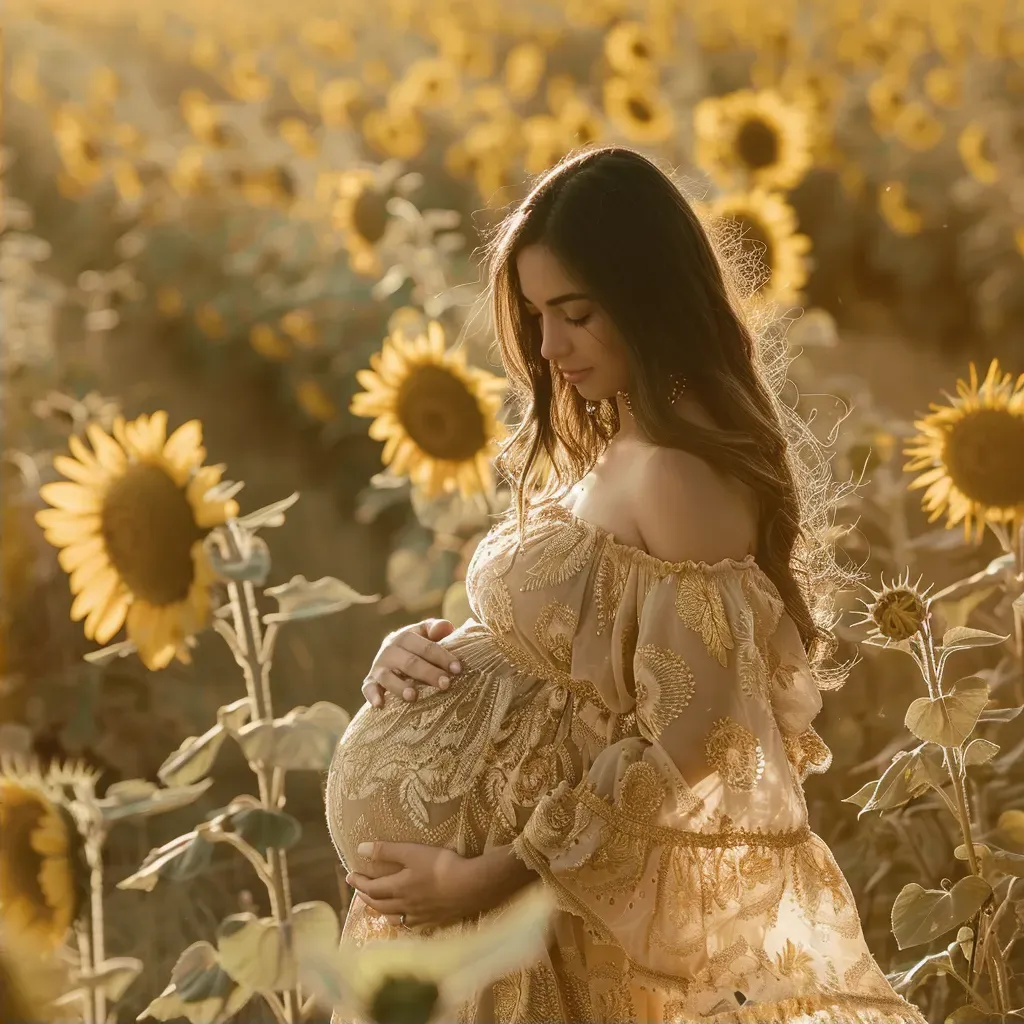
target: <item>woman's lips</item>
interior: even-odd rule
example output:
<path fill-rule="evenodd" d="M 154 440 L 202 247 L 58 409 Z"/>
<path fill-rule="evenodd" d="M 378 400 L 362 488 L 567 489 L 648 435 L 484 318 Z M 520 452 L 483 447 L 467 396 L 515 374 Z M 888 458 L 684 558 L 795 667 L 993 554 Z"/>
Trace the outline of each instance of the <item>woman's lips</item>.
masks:
<path fill-rule="evenodd" d="M 561 370 L 563 377 L 571 384 L 577 384 L 581 381 L 591 372 L 591 368 L 586 368 L 573 371 Z"/>

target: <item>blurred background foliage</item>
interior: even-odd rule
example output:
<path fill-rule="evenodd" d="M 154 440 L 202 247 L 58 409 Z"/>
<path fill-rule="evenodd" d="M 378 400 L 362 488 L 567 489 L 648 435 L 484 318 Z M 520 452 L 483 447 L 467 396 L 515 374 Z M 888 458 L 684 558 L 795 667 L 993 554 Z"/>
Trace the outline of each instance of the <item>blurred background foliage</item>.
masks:
<path fill-rule="evenodd" d="M 872 579 L 908 568 L 944 586 L 983 566 L 1001 550 L 991 535 L 978 547 L 926 521 L 901 469 L 913 419 L 973 361 L 1024 371 L 1024 12 L 1015 0 L 550 0 L 429 0 L 146 3 L 8 0 L 3 13 L 3 195 L 0 252 L 4 345 L 0 751 L 85 759 L 109 782 L 155 775 L 166 755 L 240 694 L 229 653 L 202 641 L 192 663 L 149 672 L 134 658 L 91 664 L 63 572 L 33 519 L 69 436 L 162 408 L 174 425 L 199 417 L 211 457 L 244 482 L 243 511 L 299 490 L 303 497 L 274 538 L 274 581 L 313 569 L 385 598 L 331 621 L 297 624 L 278 647 L 274 686 L 288 706 L 328 699 L 355 711 L 362 677 L 386 631 L 421 616 L 468 614 L 460 578 L 504 491 L 411 486 L 406 472 L 381 469 L 387 424 L 367 434 L 373 401 L 358 416 L 348 409 L 386 335 L 408 344 L 405 379 L 416 362 L 414 343 L 434 320 L 471 370 L 501 374 L 481 306 L 479 247 L 530 178 L 578 146 L 610 141 L 636 146 L 676 170 L 709 223 L 730 231 L 753 298 L 773 303 L 793 349 L 793 394 L 833 446 L 836 475 L 861 481 L 838 515 L 845 549 Z M 871 779 L 903 741 L 902 714 L 915 684 L 907 666 L 866 649 L 846 688 L 826 700 L 821 731 L 835 753 L 834 769 L 807 787 L 813 826 L 832 846 L 858 897 L 872 949 L 885 967 L 907 962 L 888 933 L 893 893 L 926 867 L 932 879 L 956 872 L 952 839 L 929 813 L 861 821 L 842 799 Z M 176 891 L 112 893 L 108 947 L 139 955 L 153 971 L 124 998 L 132 1016 L 157 992 L 180 948 L 244 901 L 253 880 L 229 862 Z M 306 827 L 307 841 L 290 859 L 295 898 L 343 899 L 316 780 L 296 784 L 288 808 Z M 110 878 L 124 877 L 177 827 L 172 814 L 115 835 L 107 851 Z M 200 806 L 217 807 L 236 792 L 246 767 L 235 753 Z M 975 589 L 951 615 L 986 614 Z M 858 634 L 840 627 L 848 654 Z M 1012 785 L 998 800 L 1022 802 Z"/>

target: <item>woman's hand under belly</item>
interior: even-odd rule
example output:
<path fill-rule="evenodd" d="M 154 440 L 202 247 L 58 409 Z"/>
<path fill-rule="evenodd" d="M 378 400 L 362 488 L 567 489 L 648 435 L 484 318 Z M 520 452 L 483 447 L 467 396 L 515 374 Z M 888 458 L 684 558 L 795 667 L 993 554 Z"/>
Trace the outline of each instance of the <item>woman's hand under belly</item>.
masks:
<path fill-rule="evenodd" d="M 392 925 L 410 927 L 436 927 L 475 917 L 504 901 L 537 876 L 506 847 L 497 848 L 475 857 L 463 857 L 451 850 L 421 844 L 376 842 L 361 844 L 357 852 L 366 859 L 364 873 L 350 873 L 345 880 L 368 906 L 385 916 Z"/>

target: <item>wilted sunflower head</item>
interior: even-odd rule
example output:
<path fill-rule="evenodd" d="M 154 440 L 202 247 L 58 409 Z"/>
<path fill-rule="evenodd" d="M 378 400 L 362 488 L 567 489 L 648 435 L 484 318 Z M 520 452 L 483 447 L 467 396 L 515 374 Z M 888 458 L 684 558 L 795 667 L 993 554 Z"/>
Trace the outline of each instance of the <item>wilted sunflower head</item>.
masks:
<path fill-rule="evenodd" d="M 58 455 L 53 464 L 70 481 L 44 484 L 39 495 L 53 507 L 35 514 L 47 540 L 58 548 L 61 567 L 67 572 L 74 599 L 71 611 L 73 621 L 85 620 L 86 637 L 106 645 L 127 621 L 128 635 L 148 669 L 164 668 L 175 656 L 188 661 L 187 642 L 207 625 L 210 612 L 209 589 L 215 577 L 202 543 L 210 530 L 238 514 L 236 501 L 209 492 L 221 481 L 225 466 L 203 466 L 202 425 L 194 419 L 166 437 L 167 414 L 162 411 L 126 423 L 118 418 L 112 436 L 93 423 L 86 428 L 92 451 L 76 435 L 68 439 L 72 457 Z"/>
<path fill-rule="evenodd" d="M 931 404 L 931 412 L 915 424 L 919 432 L 904 451 L 911 459 L 904 468 L 908 472 L 924 471 L 910 485 L 911 489 L 926 488 L 922 503 L 932 522 L 945 513 L 948 528 L 962 522 L 968 539 L 975 526 L 979 541 L 986 523 L 1007 524 L 1016 529 L 1024 520 L 1024 373 L 1017 377 L 1000 371 L 998 360 L 993 360 L 984 380 L 979 384 L 976 368 L 971 364 L 969 381 L 958 380 L 956 397 L 947 395 L 949 405 Z"/>
<path fill-rule="evenodd" d="M 430 322 L 425 333 L 410 340 L 397 331 L 385 341 L 381 351 L 371 356 L 371 369 L 357 371 L 357 379 L 366 390 L 355 395 L 350 406 L 353 414 L 375 418 L 368 431 L 371 437 L 385 442 L 382 460 L 395 475 L 405 475 L 428 496 L 457 489 L 465 496 L 493 488 L 491 462 L 504 429 L 498 418 L 505 386 L 504 378 L 467 366 L 463 350 L 445 350 L 444 331 L 437 322 Z"/>
<path fill-rule="evenodd" d="M 929 611 L 927 591 L 920 591 L 920 579 L 912 586 L 909 581 L 909 573 L 887 585 L 883 580 L 881 591 L 871 591 L 872 601 L 864 602 L 866 613 L 863 622 L 874 626 L 868 638 L 875 642 L 882 642 L 886 646 L 891 642 L 897 643 L 908 640 L 920 632 L 928 619 Z"/>
<path fill-rule="evenodd" d="M 0 912 L 6 927 L 40 949 L 54 949 L 62 943 L 84 904 L 87 873 L 79 834 L 67 809 L 50 799 L 44 790 L 30 784 L 0 777 Z"/>

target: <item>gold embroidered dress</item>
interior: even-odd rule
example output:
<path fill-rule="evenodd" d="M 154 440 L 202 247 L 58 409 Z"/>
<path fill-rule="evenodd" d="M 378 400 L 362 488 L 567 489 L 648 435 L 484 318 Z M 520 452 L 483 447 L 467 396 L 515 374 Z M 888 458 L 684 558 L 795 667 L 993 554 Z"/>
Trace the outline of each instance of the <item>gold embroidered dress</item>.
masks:
<path fill-rule="evenodd" d="M 852 893 L 826 845 L 809 830 L 801 782 L 806 772 L 825 769 L 831 755 L 810 725 L 822 705 L 796 629 L 776 590 L 751 557 L 715 563 L 669 563 L 622 543 L 558 504 L 532 511 L 521 550 L 512 521 L 497 525 L 480 544 L 469 567 L 467 586 L 474 617 L 443 641 L 464 667 L 447 692 L 420 684 L 414 704 L 389 697 L 382 709 L 361 708 L 338 746 L 327 784 L 327 812 L 333 841 L 349 870 L 364 869 L 356 845 L 374 839 L 443 845 L 469 856 L 508 843 L 554 892 L 559 904 L 546 960 L 487 987 L 457 1013 L 459 1022 L 540 1024 L 709 1021 L 856 1024 L 924 1023 L 917 1010 L 894 993 L 866 947 Z M 343 937 L 357 943 L 405 934 L 354 899 Z"/>

